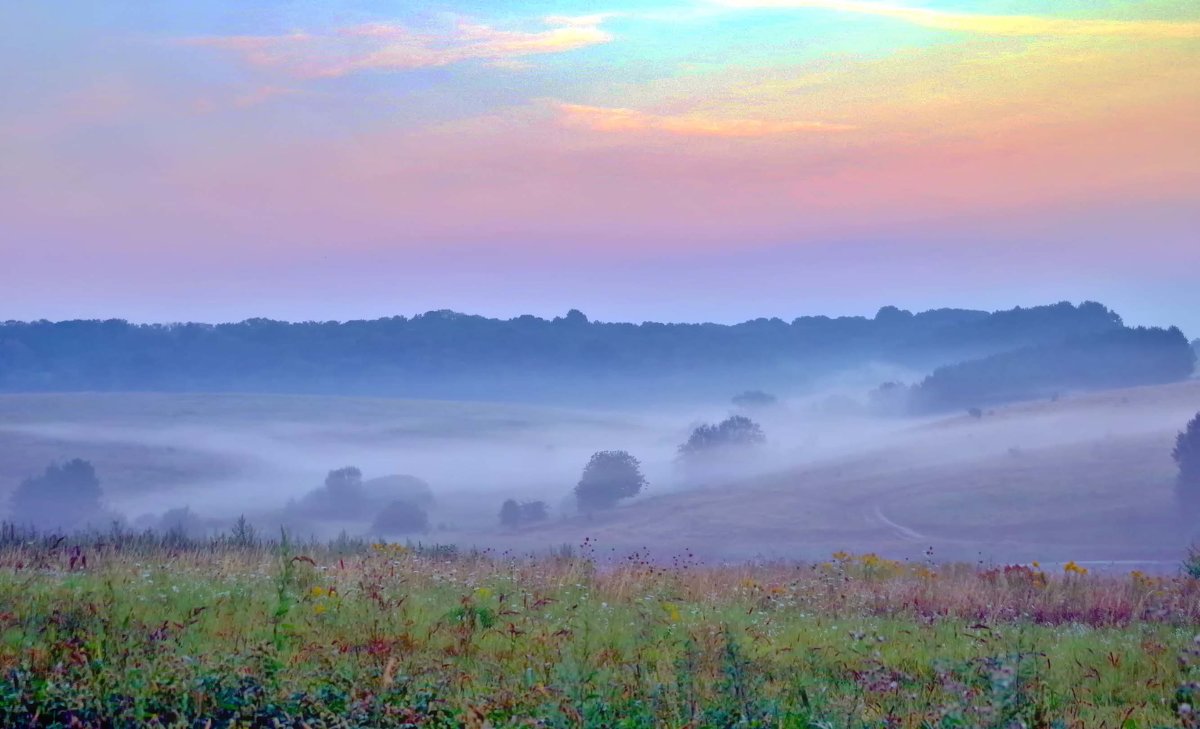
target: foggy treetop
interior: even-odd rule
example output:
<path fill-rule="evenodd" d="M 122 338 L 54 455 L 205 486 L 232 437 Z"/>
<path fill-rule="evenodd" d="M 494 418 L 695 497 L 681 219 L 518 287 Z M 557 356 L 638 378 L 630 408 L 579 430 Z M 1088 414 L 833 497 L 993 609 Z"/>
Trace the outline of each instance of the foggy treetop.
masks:
<path fill-rule="evenodd" d="M 927 368 L 1027 347 L 1124 329 L 1122 318 L 1099 303 L 1059 304 L 994 312 L 942 308 L 915 314 L 885 306 L 873 318 L 808 316 L 790 321 L 761 318 L 734 325 L 595 322 L 576 310 L 550 321 L 529 315 L 505 320 L 445 311 L 370 320 L 291 323 L 258 318 L 236 323 L 132 324 L 122 320 L 10 321 L 0 325 L 0 389 L 7 391 L 125 390 L 304 392 L 414 396 L 517 397 L 533 392 L 550 397 L 578 391 L 579 383 L 639 379 L 648 387 L 655 381 L 683 389 L 731 372 L 755 381 L 739 384 L 768 386 L 798 381 L 849 366 L 877 362 Z"/>

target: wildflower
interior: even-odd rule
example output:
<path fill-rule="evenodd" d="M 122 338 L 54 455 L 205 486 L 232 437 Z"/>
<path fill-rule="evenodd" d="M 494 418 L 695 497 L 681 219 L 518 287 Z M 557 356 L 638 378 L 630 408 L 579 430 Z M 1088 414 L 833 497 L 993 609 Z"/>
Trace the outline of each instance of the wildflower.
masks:
<path fill-rule="evenodd" d="M 840 562 L 844 562 L 850 560 L 853 556 L 848 552 L 840 550 L 832 554 L 833 560 Z"/>
<path fill-rule="evenodd" d="M 677 605 L 669 602 L 662 603 L 662 607 L 668 618 L 672 622 L 679 622 L 681 619 L 681 613 Z"/>
<path fill-rule="evenodd" d="M 320 586 L 313 586 L 310 591 L 310 597 L 314 598 L 314 599 L 326 597 L 329 593 L 326 589 Z"/>
<path fill-rule="evenodd" d="M 316 604 L 313 609 L 315 615 L 320 615 L 326 612 L 328 610 L 324 604 Z"/>
<path fill-rule="evenodd" d="M 1071 560 L 1064 565 L 1064 573 L 1071 574 L 1085 575 L 1088 573 L 1088 569 L 1079 565 L 1073 560 Z"/>
<path fill-rule="evenodd" d="M 492 591 L 488 588 L 484 587 L 480 587 L 475 590 L 475 595 L 480 599 L 487 599 L 491 597 Z"/>

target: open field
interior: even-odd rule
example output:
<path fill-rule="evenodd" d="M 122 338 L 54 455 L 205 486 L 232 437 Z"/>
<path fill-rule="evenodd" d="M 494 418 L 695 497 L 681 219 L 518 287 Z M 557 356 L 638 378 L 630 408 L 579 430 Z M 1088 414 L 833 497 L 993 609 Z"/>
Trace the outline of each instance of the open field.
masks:
<path fill-rule="evenodd" d="M 925 420 L 869 418 L 854 412 L 829 414 L 802 401 L 759 415 L 769 440 L 758 461 L 742 464 L 704 487 L 683 485 L 673 452 L 697 418 L 721 413 L 720 409 L 668 413 L 586 412 L 510 405 L 347 398 L 222 395 L 0 395 L 0 495 L 52 460 L 79 456 L 95 462 L 109 505 L 130 519 L 187 504 L 222 528 L 239 515 L 266 516 L 320 483 L 326 471 L 353 463 L 368 476 L 407 472 L 429 481 L 437 497 L 426 539 L 524 552 L 589 539 L 616 552 L 644 549 L 661 558 L 690 551 L 711 560 L 757 557 L 820 559 L 844 547 L 919 560 L 931 549 L 937 558 L 1001 563 L 1022 561 L 1106 563 L 1170 572 L 1196 534 L 1196 521 L 1176 507 L 1170 447 L 1175 433 L 1200 407 L 1200 380 L 1171 385 L 1089 394 L 998 408 L 976 418 L 961 415 Z M 627 448 L 641 458 L 651 484 L 644 496 L 591 519 L 571 515 L 570 492 L 589 453 L 603 448 Z M 502 530 L 495 524 L 499 503 L 506 498 L 546 500 L 552 520 L 517 530 Z M 338 523 L 326 533 L 366 534 L 368 524 Z"/>
<path fill-rule="evenodd" d="M 0 548 L 0 722 L 3 726 L 587 727 L 1107 727 L 1123 729 L 1180 725 L 1180 709 L 1197 677 L 1200 581 L 1185 577 L 1118 576 L 1031 567 L 981 571 L 969 565 L 904 565 L 869 555 L 838 555 L 833 561 L 705 567 L 682 558 L 670 567 L 655 567 L 635 555 L 613 564 L 593 559 L 584 551 L 537 559 L 513 559 L 377 544 L 279 546 L 241 537 L 207 544 L 165 543 L 120 534 L 74 541 L 11 539 Z"/>
<path fill-rule="evenodd" d="M 1200 408 L 1200 380 L 1174 385 L 1107 392 L 995 409 L 979 419 L 961 415 L 907 426 L 892 432 L 867 431 L 862 443 L 839 442 L 806 462 L 759 476 L 708 488 L 651 496 L 591 520 L 579 518 L 528 530 L 530 540 L 566 541 L 580 529 L 599 543 L 627 549 L 646 546 L 668 552 L 689 548 L 722 557 L 822 557 L 849 545 L 898 557 L 919 558 L 930 548 L 940 557 L 963 560 L 1133 562 L 1135 567 L 1172 569 L 1189 543 L 1198 536 L 1196 518 L 1177 509 L 1171 448 L 1176 433 Z"/>

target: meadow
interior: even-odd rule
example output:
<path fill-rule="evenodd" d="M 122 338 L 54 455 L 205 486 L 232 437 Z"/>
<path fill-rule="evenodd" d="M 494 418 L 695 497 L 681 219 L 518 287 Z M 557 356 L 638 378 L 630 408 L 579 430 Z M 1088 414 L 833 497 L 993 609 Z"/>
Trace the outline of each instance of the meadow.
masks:
<path fill-rule="evenodd" d="M 347 727 L 1107 727 L 1197 726 L 1189 709 L 1200 675 L 1200 580 L 1187 575 L 1096 574 L 1072 562 L 1060 568 L 895 562 L 870 554 L 841 554 L 813 563 L 702 564 L 686 553 L 663 565 L 634 554 L 602 559 L 590 542 L 534 557 L 352 540 L 297 544 L 260 538 L 246 527 L 207 541 L 119 532 L 67 539 L 6 532 L 0 536 L 0 726 Z"/>

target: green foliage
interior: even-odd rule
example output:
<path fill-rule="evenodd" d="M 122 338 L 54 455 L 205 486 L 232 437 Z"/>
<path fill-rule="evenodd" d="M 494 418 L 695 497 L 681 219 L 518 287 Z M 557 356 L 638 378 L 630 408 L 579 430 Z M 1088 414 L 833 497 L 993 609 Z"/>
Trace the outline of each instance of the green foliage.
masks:
<path fill-rule="evenodd" d="M 343 554 L 315 544 L 298 545 L 283 533 L 271 544 L 233 548 L 233 538 L 190 549 L 153 547 L 131 534 L 122 549 L 94 553 L 86 568 L 71 567 L 53 542 L 0 543 L 0 727 L 470 727 L 773 729 L 1088 727 L 1184 726 L 1195 697 L 1197 613 L 1161 609 L 1163 594 L 1195 606 L 1195 584 L 1185 579 L 1073 577 L 1069 580 L 1018 584 L 1012 574 L 948 565 L 936 579 L 928 569 L 846 556 L 828 564 L 667 570 L 638 565 L 604 568 L 567 554 L 545 559 L 497 560 L 474 554 L 381 543 Z M 1145 614 L 1095 621 L 1073 599 L 1108 606 L 1125 599 L 1146 607 Z M 1038 605 L 1064 607 L 1058 618 L 1021 606 L 1047 592 Z M 952 608 L 975 595 L 997 612 L 981 616 L 978 607 Z"/>

